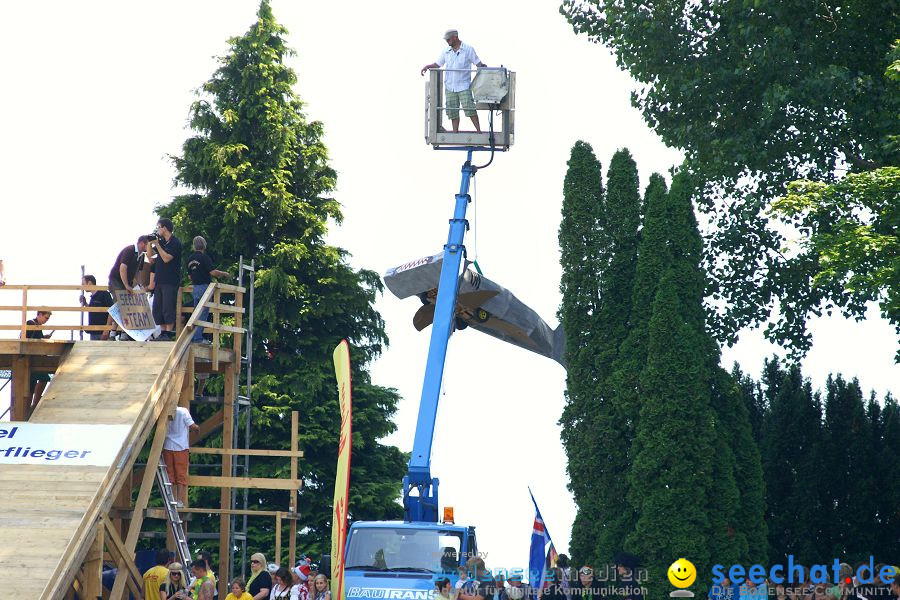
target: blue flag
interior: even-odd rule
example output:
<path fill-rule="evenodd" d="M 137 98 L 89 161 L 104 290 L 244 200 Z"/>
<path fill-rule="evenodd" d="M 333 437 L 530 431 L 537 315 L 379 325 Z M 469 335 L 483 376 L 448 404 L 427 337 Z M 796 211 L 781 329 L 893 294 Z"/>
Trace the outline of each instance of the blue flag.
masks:
<path fill-rule="evenodd" d="M 547 547 L 552 541 L 542 518 L 540 511 L 529 487 L 529 491 L 536 511 L 532 533 L 529 560 L 529 583 L 535 590 L 539 590 L 543 588 L 546 581 L 546 570 Z"/>

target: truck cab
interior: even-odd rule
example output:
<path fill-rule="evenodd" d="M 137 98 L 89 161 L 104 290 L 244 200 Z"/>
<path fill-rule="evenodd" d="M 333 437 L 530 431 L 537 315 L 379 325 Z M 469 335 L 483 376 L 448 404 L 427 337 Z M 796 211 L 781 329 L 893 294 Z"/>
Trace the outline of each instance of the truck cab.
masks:
<path fill-rule="evenodd" d="M 347 600 L 369 599 L 390 600 L 432 600 L 435 580 L 445 577 L 455 583 L 458 578 L 457 568 L 472 556 L 478 556 L 474 527 L 445 523 L 389 521 L 361 521 L 352 524 L 348 536 L 345 556 L 344 587 Z"/>

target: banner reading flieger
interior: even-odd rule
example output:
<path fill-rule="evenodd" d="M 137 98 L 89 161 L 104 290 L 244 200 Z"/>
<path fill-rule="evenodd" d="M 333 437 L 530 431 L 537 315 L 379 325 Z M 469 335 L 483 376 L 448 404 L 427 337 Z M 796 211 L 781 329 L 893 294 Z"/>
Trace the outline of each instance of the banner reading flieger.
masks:
<path fill-rule="evenodd" d="M 108 466 L 112 464 L 119 452 L 130 427 L 126 425 L 60 424 L 19 422 L 0 423 L 0 464 L 60 465 L 71 466 Z"/>
<path fill-rule="evenodd" d="M 133 339 L 137 341 L 146 341 L 159 332 L 159 326 L 155 324 L 147 294 L 142 292 L 131 293 L 127 291 L 115 290 L 116 303 L 107 310 L 115 322 Z"/>
<path fill-rule="evenodd" d="M 331 554 L 331 596 L 333 600 L 345 600 L 346 596 L 344 588 L 344 555 L 347 533 L 348 511 L 352 434 L 352 388 L 349 343 L 343 339 L 333 352 L 333 358 L 339 395 L 341 422 L 334 497 Z"/>

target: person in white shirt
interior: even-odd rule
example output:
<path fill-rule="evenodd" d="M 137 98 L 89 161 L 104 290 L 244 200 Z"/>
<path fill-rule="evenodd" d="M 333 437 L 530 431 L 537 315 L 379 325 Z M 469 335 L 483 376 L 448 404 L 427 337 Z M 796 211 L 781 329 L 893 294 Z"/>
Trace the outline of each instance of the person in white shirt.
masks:
<path fill-rule="evenodd" d="M 451 121 L 454 133 L 459 131 L 459 108 L 461 104 L 465 115 L 471 119 L 476 131 L 480 132 L 480 124 L 471 90 L 471 66 L 486 67 L 477 55 L 473 47 L 463 43 L 459 39 L 457 30 L 452 29 L 445 32 L 444 38 L 449 47 L 441 54 L 436 62 L 424 66 L 421 71 L 421 76 L 430 69 L 444 67 L 445 102 L 447 116 Z"/>
<path fill-rule="evenodd" d="M 177 407 L 174 414 L 170 415 L 168 428 L 162 452 L 169 478 L 174 487 L 177 507 L 182 508 L 187 499 L 187 481 L 189 461 L 189 432 L 199 430 L 186 407 Z"/>

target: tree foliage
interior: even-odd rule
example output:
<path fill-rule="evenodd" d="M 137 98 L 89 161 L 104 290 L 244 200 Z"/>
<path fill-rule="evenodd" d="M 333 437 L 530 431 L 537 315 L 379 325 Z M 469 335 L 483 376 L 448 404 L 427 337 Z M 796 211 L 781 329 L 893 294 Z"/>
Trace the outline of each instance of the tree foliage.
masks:
<path fill-rule="evenodd" d="M 685 169 L 703 183 L 701 208 L 708 212 L 713 226 L 705 265 L 713 284 L 711 291 L 717 307 L 713 327 L 720 340 L 732 342 L 741 328 L 768 320 L 780 299 L 787 299 L 789 310 L 780 312 L 778 326 L 767 328 L 767 334 L 803 353 L 810 347 L 805 317 L 832 302 L 851 314 L 859 314 L 854 303 L 859 293 L 837 294 L 830 288 L 809 288 L 807 271 L 785 267 L 783 230 L 773 226 L 767 214 L 770 201 L 784 194 L 787 183 L 802 179 L 834 184 L 847 169 L 854 174 L 900 164 L 900 147 L 896 143 L 900 97 L 896 83 L 884 76 L 889 48 L 900 33 L 898 1 L 868 2 L 848 0 L 810 4 L 759 0 L 695 1 L 563 0 L 561 11 L 576 31 L 606 45 L 639 85 L 632 98 L 647 122 L 668 145 L 685 150 Z"/>
<path fill-rule="evenodd" d="M 563 303 L 560 312 L 570 350 L 567 405 L 561 421 L 577 509 L 570 547 L 577 562 L 596 564 L 610 562 L 622 549 L 639 554 L 653 572 L 663 572 L 674 556 L 689 556 L 701 572 L 713 557 L 734 562 L 765 558 L 764 490 L 759 457 L 740 386 L 718 366 L 719 349 L 707 331 L 703 301 L 706 283 L 701 267 L 702 243 L 692 205 L 692 183 L 687 173 L 676 174 L 670 191 L 661 175 L 652 175 L 641 203 L 636 166 L 627 151 L 618 151 L 610 164 L 605 193 L 596 181 L 600 165 L 579 141 L 569 163 L 560 240 L 563 259 Z M 592 194 L 575 195 L 571 183 L 580 174 L 593 183 Z M 575 168 L 590 163 L 589 171 Z"/>
<path fill-rule="evenodd" d="M 570 551 L 576 560 L 584 560 L 592 555 L 596 521 L 590 518 L 600 510 L 593 493 L 595 472 L 592 459 L 596 446 L 596 436 L 589 416 L 596 413 L 594 392 L 598 384 L 592 323 L 599 311 L 599 258 L 603 192 L 601 166 L 589 144 L 579 141 L 572 148 L 563 187 L 564 195 L 559 236 L 563 272 L 560 287 L 563 299 L 558 314 L 566 335 L 567 381 L 565 406 L 560 420 L 562 441 L 568 457 L 569 486 L 579 510 L 574 521 L 570 543 Z"/>
<path fill-rule="evenodd" d="M 254 447 L 288 448 L 290 435 L 290 410 L 300 412 L 300 446 L 306 454 L 300 462 L 300 475 L 305 484 L 299 498 L 300 550 L 314 554 L 329 552 L 333 486 L 340 419 L 331 355 L 334 347 L 342 338 L 349 339 L 353 363 L 354 403 L 353 468 L 350 492 L 351 518 L 397 518 L 403 513 L 398 501 L 405 458 L 398 449 L 378 442 L 396 429 L 391 419 L 399 402 L 396 391 L 371 384 L 367 368 L 387 344 L 383 321 L 373 305 L 383 286 L 375 272 L 350 268 L 345 250 L 324 243 L 329 220 L 341 221 L 340 205 L 333 195 L 336 174 L 329 164 L 321 123 L 308 121 L 294 88 L 298 78 L 283 62 L 292 51 L 285 44 L 286 31 L 275 19 L 267 0 L 260 4 L 257 22 L 242 36 L 230 39 L 230 49 L 190 110 L 190 126 L 193 132 L 174 161 L 177 171 L 176 182 L 186 190 L 157 212 L 173 219 L 182 241 L 201 234 L 208 240 L 208 251 L 219 268 L 233 268 L 239 255 L 258 261 L 253 353 L 254 367 L 252 423 Z M 284 477 L 289 474 L 286 460 L 253 458 L 250 477 Z M 275 535 L 270 526 L 251 520 L 250 549 L 272 553 Z M 287 492 L 251 490 L 250 504 L 283 510 L 288 508 Z M 194 490 L 194 505 L 217 506 L 205 490 Z"/>
<path fill-rule="evenodd" d="M 889 395 L 879 403 L 872 394 L 866 401 L 857 381 L 847 381 L 839 375 L 829 376 L 824 393 L 815 392 L 797 365 L 783 365 L 775 358 L 765 361 L 761 382 L 756 383 L 738 371 L 746 405 L 760 407 L 762 424 L 755 441 L 762 454 L 766 486 L 766 519 L 768 523 L 769 556 L 772 562 L 779 562 L 791 554 L 798 563 L 809 564 L 821 561 L 823 555 L 837 556 L 848 562 L 865 561 L 871 555 L 884 562 L 896 555 L 900 542 L 899 481 L 900 443 L 894 434 L 900 424 L 897 402 Z"/>

